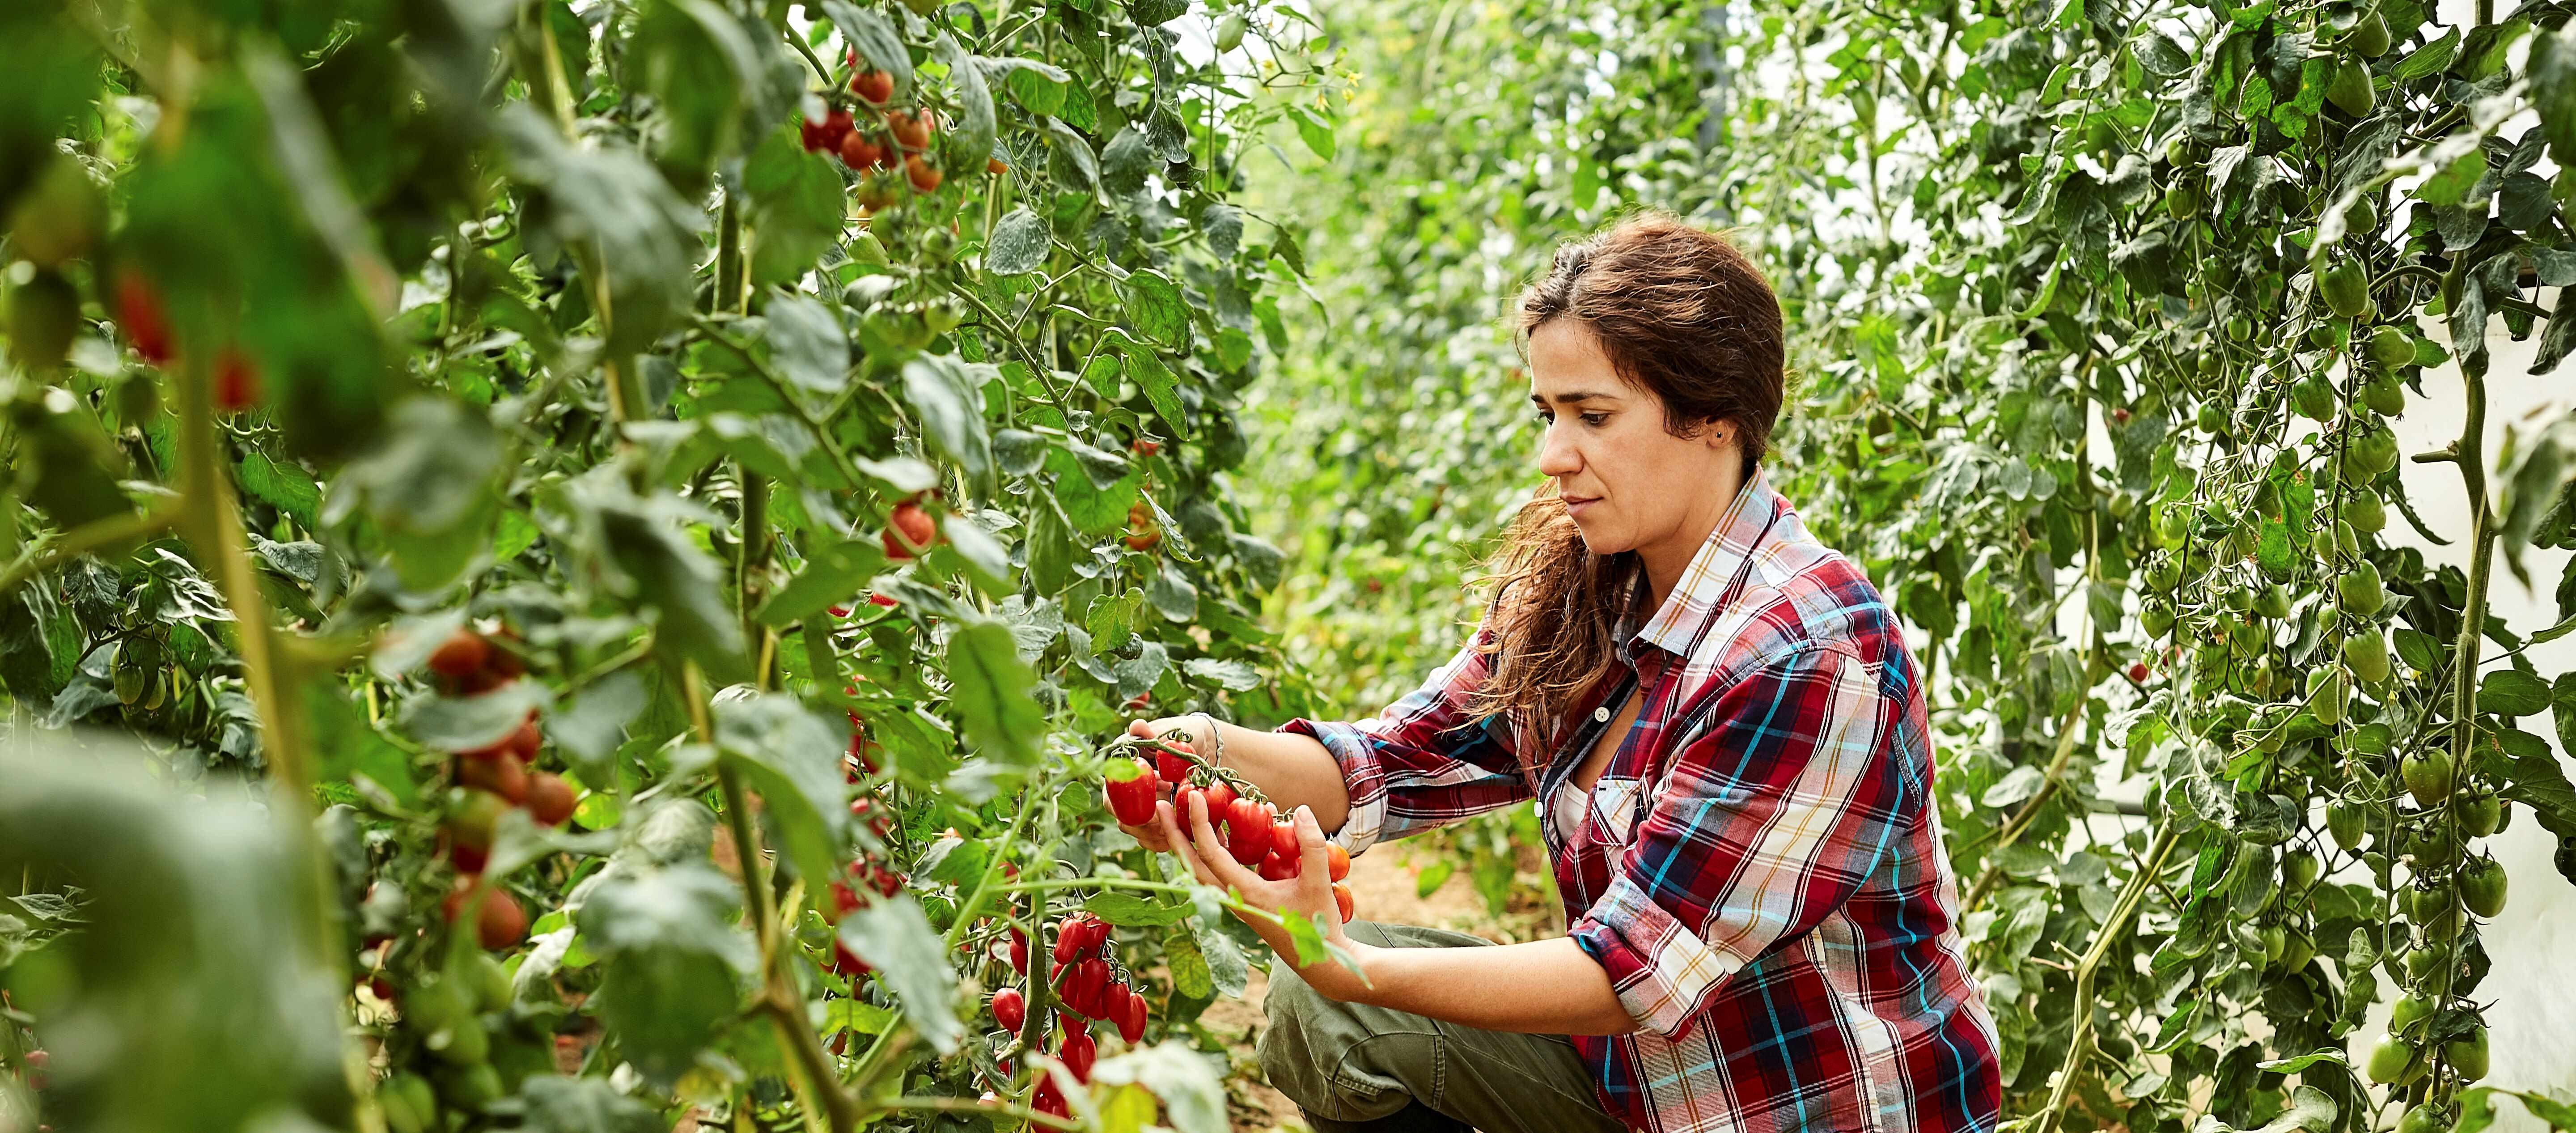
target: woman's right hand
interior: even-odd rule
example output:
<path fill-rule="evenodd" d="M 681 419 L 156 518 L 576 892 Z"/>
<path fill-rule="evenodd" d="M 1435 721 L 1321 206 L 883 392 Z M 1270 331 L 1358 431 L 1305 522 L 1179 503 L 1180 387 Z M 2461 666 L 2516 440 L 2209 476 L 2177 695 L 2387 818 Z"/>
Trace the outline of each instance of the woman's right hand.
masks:
<path fill-rule="evenodd" d="M 1162 739 L 1176 732 L 1181 735 L 1166 740 L 1174 745 L 1196 751 L 1199 745 L 1190 741 L 1203 741 L 1207 738 L 1201 735 L 1208 726 L 1210 718 L 1197 714 L 1184 716 L 1166 717 L 1149 721 L 1140 719 L 1130 721 L 1127 731 L 1130 735 L 1147 739 Z M 1172 847 L 1165 829 L 1159 822 L 1139 826 L 1120 823 L 1119 828 L 1147 848 L 1156 852 L 1170 852 Z M 1157 800 L 1171 797 L 1168 787 L 1157 783 Z"/>

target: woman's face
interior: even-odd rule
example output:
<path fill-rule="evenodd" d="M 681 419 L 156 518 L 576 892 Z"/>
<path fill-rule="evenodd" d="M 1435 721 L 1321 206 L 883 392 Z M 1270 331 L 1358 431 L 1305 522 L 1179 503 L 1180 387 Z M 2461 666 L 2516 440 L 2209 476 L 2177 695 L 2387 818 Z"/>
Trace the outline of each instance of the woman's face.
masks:
<path fill-rule="evenodd" d="M 1531 396 L 1544 430 L 1538 470 L 1554 479 L 1587 548 L 1594 553 L 1675 551 L 1686 563 L 1732 496 L 1716 490 L 1741 463 L 1724 423 L 1705 425 L 1691 438 L 1676 437 L 1666 430 L 1663 401 L 1651 391 L 1631 386 L 1622 378 L 1590 329 L 1578 321 L 1559 317 L 1542 324 L 1529 337 Z"/>

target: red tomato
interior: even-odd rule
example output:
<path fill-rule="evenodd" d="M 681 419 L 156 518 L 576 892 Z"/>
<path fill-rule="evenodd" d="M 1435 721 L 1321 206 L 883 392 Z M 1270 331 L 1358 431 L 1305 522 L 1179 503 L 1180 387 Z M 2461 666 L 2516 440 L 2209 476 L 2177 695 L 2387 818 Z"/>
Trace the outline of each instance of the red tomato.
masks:
<path fill-rule="evenodd" d="M 1009 961 L 1015 972 L 1024 976 L 1028 973 L 1028 945 L 1026 936 L 1017 928 L 1010 928 L 1010 940 L 1008 952 Z"/>
<path fill-rule="evenodd" d="M 1293 819 L 1281 818 L 1274 823 L 1271 829 L 1273 853 L 1293 860 L 1299 857 L 1302 853 Z"/>
<path fill-rule="evenodd" d="M 1332 888 L 1341 922 L 1346 924 L 1351 921 L 1355 905 L 1355 898 L 1348 885 L 1334 881 Z"/>
<path fill-rule="evenodd" d="M 1177 788 L 1185 785 L 1191 772 L 1195 769 L 1195 764 L 1187 757 L 1169 752 L 1157 751 L 1155 758 L 1157 775 L 1163 783 Z"/>
<path fill-rule="evenodd" d="M 529 783 L 523 764 L 513 758 L 466 756 L 457 760 L 457 782 L 462 785 L 492 792 L 514 806 L 528 799 Z"/>
<path fill-rule="evenodd" d="M 1265 880 L 1278 881 L 1291 879 L 1299 875 L 1301 868 L 1300 859 L 1293 857 L 1283 857 L 1274 850 L 1260 862 L 1259 876 Z"/>
<path fill-rule="evenodd" d="M 1121 823 L 1132 826 L 1141 826 L 1154 821 L 1157 796 L 1157 775 L 1141 760 L 1132 759 L 1128 761 L 1135 771 L 1134 777 L 1122 781 L 1115 778 L 1105 780 L 1104 789 L 1110 808 Z"/>
<path fill-rule="evenodd" d="M 1201 793 L 1206 803 L 1207 814 L 1212 827 L 1226 823 L 1229 810 L 1237 796 L 1232 787 L 1223 781 L 1218 781 L 1203 789 Z M 1187 824 L 1187 816 L 1183 815 L 1183 823 Z"/>
<path fill-rule="evenodd" d="M 1091 1072 L 1096 1059 L 1096 1044 L 1089 1034 L 1087 1028 L 1076 1028 L 1065 1034 L 1059 1046 L 1058 1055 L 1077 1082 L 1087 1085 L 1090 1081 Z"/>
<path fill-rule="evenodd" d="M 1123 1040 L 1132 1044 L 1138 1042 L 1145 1032 L 1149 1018 L 1149 1007 L 1143 995 L 1130 988 L 1127 992 L 1126 1001 L 1117 1018 L 1119 1032 Z"/>
<path fill-rule="evenodd" d="M 1328 842 L 1327 851 L 1330 881 L 1341 882 L 1348 877 L 1350 870 L 1350 857 L 1347 850 L 1341 844 Z"/>
<path fill-rule="evenodd" d="M 569 783 L 559 776 L 549 773 L 540 773 L 531 777 L 525 806 L 539 823 L 549 826 L 560 826 L 570 818 L 576 809 L 577 799 Z"/>
<path fill-rule="evenodd" d="M 1003 988 L 993 994 L 991 1007 L 996 1020 L 1004 1029 L 1015 1033 L 1021 1030 L 1026 1016 L 1026 1006 L 1021 992 L 1014 988 Z"/>

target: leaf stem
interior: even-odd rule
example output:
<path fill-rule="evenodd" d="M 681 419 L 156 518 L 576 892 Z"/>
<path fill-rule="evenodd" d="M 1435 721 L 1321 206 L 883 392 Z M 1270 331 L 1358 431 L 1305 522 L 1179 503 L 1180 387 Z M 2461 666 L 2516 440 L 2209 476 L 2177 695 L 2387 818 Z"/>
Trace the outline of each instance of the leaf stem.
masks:
<path fill-rule="evenodd" d="M 858 471 L 826 428 L 822 420 L 812 415 L 794 395 L 782 377 L 751 352 L 747 346 L 735 341 L 720 330 L 713 321 L 701 315 L 692 317 L 695 325 L 706 338 L 723 346 L 740 358 L 757 377 L 772 388 L 815 439 L 817 444 L 852 489 L 859 489 L 864 483 Z"/>
<path fill-rule="evenodd" d="M 2134 875 L 2077 968 L 2071 1011 L 2073 1032 L 2064 1060 L 2031 1133 L 2055 1133 L 2073 1085 L 2092 1052 L 2093 987 L 2096 975 L 2112 945 L 2124 937 L 2147 889 L 2179 841 L 2178 819 L 2169 816 L 2159 831 L 2147 867 Z"/>

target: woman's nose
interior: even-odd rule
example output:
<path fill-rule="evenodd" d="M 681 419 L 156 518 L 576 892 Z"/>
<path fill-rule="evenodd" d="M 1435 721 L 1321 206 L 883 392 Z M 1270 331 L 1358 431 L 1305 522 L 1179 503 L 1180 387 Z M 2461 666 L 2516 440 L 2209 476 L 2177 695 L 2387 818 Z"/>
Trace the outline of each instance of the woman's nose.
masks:
<path fill-rule="evenodd" d="M 1537 469 L 1543 474 L 1551 476 L 1564 476 L 1580 470 L 1582 465 L 1579 453 L 1571 442 L 1562 438 L 1559 427 L 1552 425 L 1544 432 Z"/>

